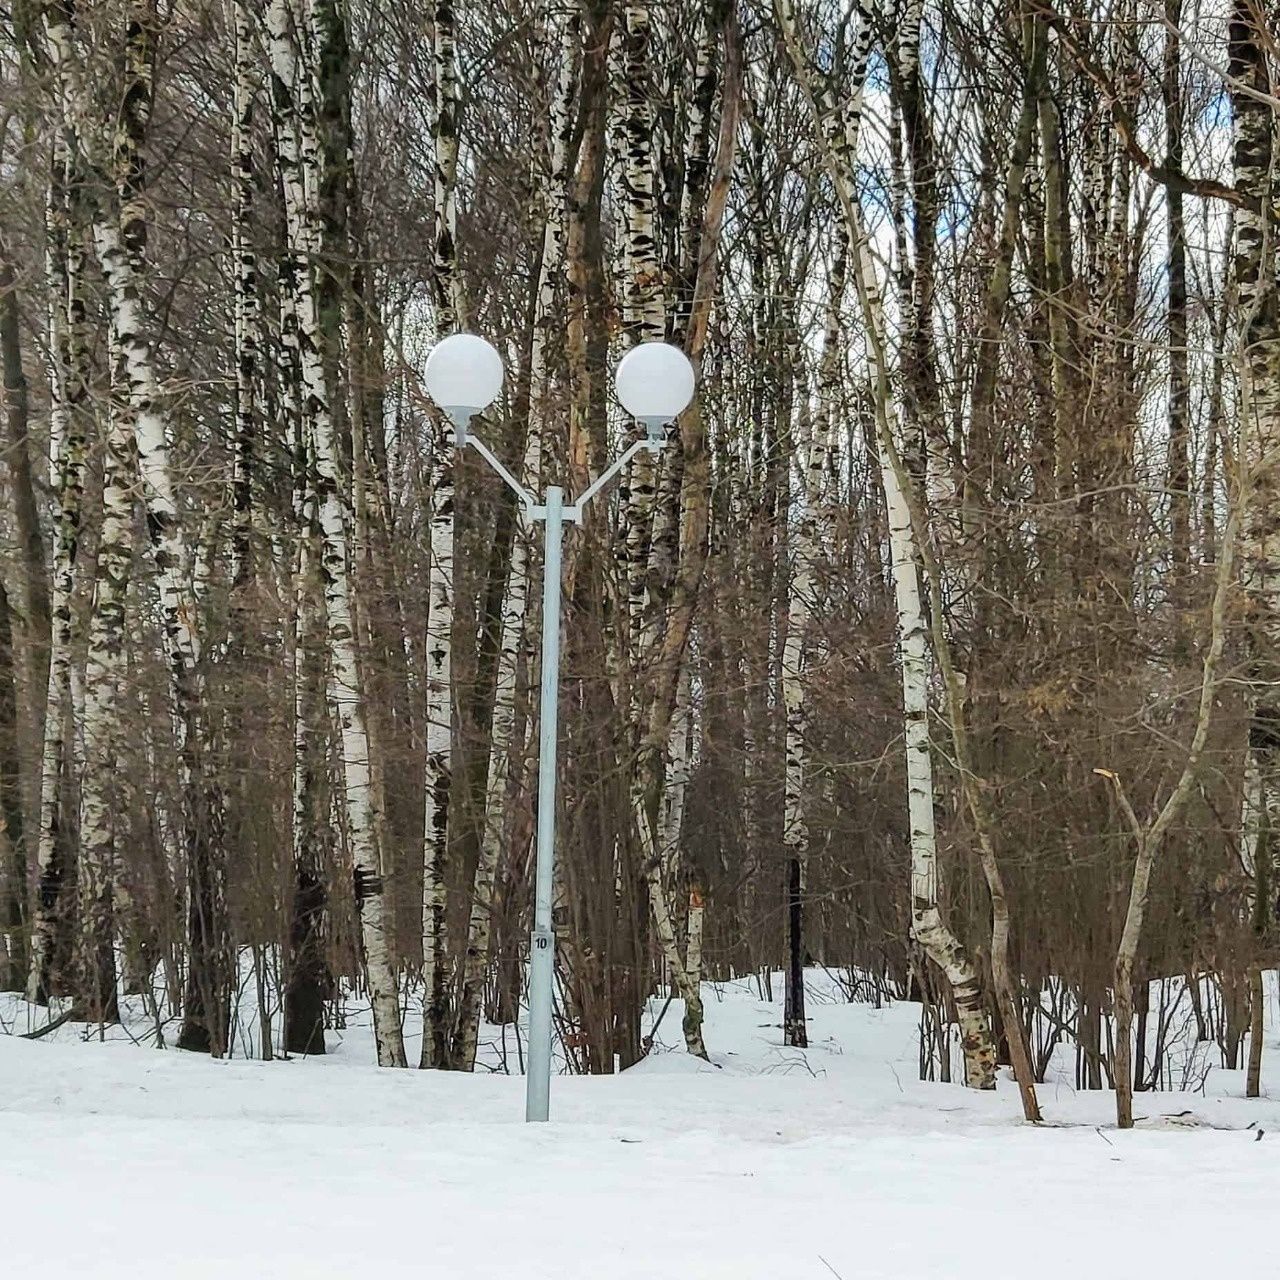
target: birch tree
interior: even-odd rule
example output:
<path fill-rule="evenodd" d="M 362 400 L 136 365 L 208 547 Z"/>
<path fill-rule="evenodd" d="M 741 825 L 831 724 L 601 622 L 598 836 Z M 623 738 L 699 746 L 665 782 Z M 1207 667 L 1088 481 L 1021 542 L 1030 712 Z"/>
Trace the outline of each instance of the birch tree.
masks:
<path fill-rule="evenodd" d="M 928 715 L 928 636 L 921 598 L 919 557 L 898 449 L 897 417 L 888 362 L 888 341 L 881 287 L 862 219 L 853 177 L 856 172 L 856 123 L 836 102 L 829 88 L 820 84 L 801 43 L 794 7 L 782 0 L 773 7 L 788 52 L 819 129 L 825 164 L 838 196 L 850 240 L 854 282 L 871 355 L 872 396 L 889 533 L 898 624 L 898 654 L 902 680 L 911 860 L 911 933 L 945 975 L 951 987 L 961 1031 L 967 1084 L 978 1089 L 994 1088 L 996 1052 L 976 967 L 942 916 L 939 903 L 933 773 Z M 864 30 L 873 20 L 864 10 L 860 19 Z"/>
<path fill-rule="evenodd" d="M 518 682 L 522 666 L 528 671 L 533 621 L 529 609 L 530 570 L 535 558 L 534 528 L 522 506 L 514 540 L 502 618 L 484 814 L 451 1053 L 455 1069 L 472 1070 L 475 1062 L 483 986 L 489 961 L 495 879 L 502 850 L 512 830 L 507 811 L 512 798 L 513 767 L 518 768 L 516 731 Z M 554 340 L 555 306 L 560 293 L 567 228 L 567 186 L 574 120 L 572 109 L 579 78 L 581 15 L 575 4 L 559 24 L 559 66 L 550 115 L 550 150 L 541 199 L 545 220 L 536 288 L 529 361 L 529 400 L 521 478 L 527 489 L 541 493 L 549 384 L 548 347 Z"/>
<path fill-rule="evenodd" d="M 62 976 L 54 972 L 66 904 L 60 899 L 71 848 L 62 821 L 68 757 L 66 747 L 72 693 L 76 568 L 83 511 L 87 441 L 87 385 L 84 274 L 88 231 L 82 194 L 85 173 L 73 100 L 68 95 L 69 64 L 74 55 L 70 5 L 54 2 L 43 7 L 44 54 L 53 71 L 58 116 L 53 145 L 52 167 L 46 212 L 47 262 L 50 301 L 49 346 L 53 353 L 50 424 L 53 490 L 57 496 L 52 568 L 50 657 L 45 712 L 37 854 L 38 893 L 33 918 L 27 998 L 43 1004 L 62 987 Z"/>
<path fill-rule="evenodd" d="M 431 575 L 428 620 L 427 658 L 425 854 L 423 890 L 423 1039 L 420 1065 L 425 1068 L 446 1066 L 448 1056 L 449 1016 L 449 950 L 447 933 L 449 822 L 455 707 L 452 661 L 454 618 L 455 447 L 448 421 L 436 414 L 431 443 Z M 459 92 L 453 0 L 439 0 L 434 11 L 435 123 L 434 127 L 436 327 L 441 336 L 466 326 L 466 311 L 457 260 L 456 186 L 458 150 Z"/>
<path fill-rule="evenodd" d="M 278 159 L 287 217 L 289 252 L 295 259 L 298 358 L 301 372 L 303 425 L 314 479 L 328 651 L 327 698 L 338 725 L 342 776 L 340 789 L 352 862 L 364 962 L 371 997 L 379 1066 L 406 1066 L 395 975 L 387 937 L 384 883 L 379 849 L 378 816 L 371 787 L 369 741 L 356 649 L 348 555 L 348 508 L 323 359 L 324 339 L 314 277 L 319 246 L 317 197 L 319 158 L 310 75 L 301 62 L 298 33 L 287 0 L 272 0 L 267 16 L 272 79 L 272 104 L 278 131 Z"/>
<path fill-rule="evenodd" d="M 121 696 L 127 677 L 124 645 L 126 630 L 128 585 L 132 556 L 133 512 L 131 480 L 135 470 L 133 422 L 123 405 L 111 414 L 104 461 L 103 514 L 98 544 L 85 677 L 83 755 L 86 765 L 81 785 L 80 858 L 78 885 L 80 902 L 81 992 L 88 1021 L 99 1023 L 119 1021 L 115 951 L 117 923 L 114 907 L 122 898 L 117 881 L 121 870 L 116 857 L 116 822 L 124 810 L 120 778 Z"/>
<path fill-rule="evenodd" d="M 226 1051 L 230 982 L 227 954 L 225 893 L 219 831 L 221 798 L 199 767 L 203 735 L 201 645 L 196 625 L 197 608 L 190 573 L 193 562 L 184 528 L 171 449 L 171 426 L 147 328 L 140 280 L 146 242 L 142 149 L 151 112 L 158 15 L 154 4 L 141 0 L 129 10 L 125 59 L 127 86 L 112 145 L 121 176 L 113 200 L 99 202 L 94 211 L 93 239 L 107 288 L 111 325 L 119 348 L 160 600 L 163 636 L 169 668 L 183 790 L 190 960 L 180 1046 L 217 1055 Z M 67 63 L 67 93 L 86 119 L 90 114 L 77 67 Z"/>
<path fill-rule="evenodd" d="M 1242 803 L 1242 849 L 1246 871 L 1253 881 L 1254 927 L 1265 933 L 1269 911 L 1268 894 L 1275 857 L 1267 833 L 1280 830 L 1280 703 L 1276 690 L 1276 653 L 1280 643 L 1280 547 L 1274 511 L 1280 498 L 1277 463 L 1280 452 L 1280 294 L 1276 271 L 1276 108 L 1268 99 L 1276 82 L 1274 33 L 1266 30 L 1256 5 L 1240 0 L 1230 13 L 1228 73 L 1232 87 L 1233 160 L 1236 188 L 1246 201 L 1235 211 L 1233 269 L 1238 301 L 1238 367 L 1242 413 L 1239 450 L 1250 479 L 1242 533 L 1250 679 L 1248 741 Z M 1261 1018 L 1254 1021 L 1252 1048 L 1260 1056 L 1263 1034 Z M 1256 1094 L 1258 1066 L 1253 1066 L 1251 1090 Z"/>
<path fill-rule="evenodd" d="M 682 842 L 684 772 L 688 764 L 690 721 L 690 640 L 698 595 L 708 553 L 710 485 L 706 424 L 702 405 L 696 401 L 677 422 L 680 463 L 679 482 L 668 489 L 673 526 L 667 547 L 658 547 L 649 564 L 649 583 L 657 583 L 646 604 L 654 620 L 641 629 L 648 701 L 632 782 L 631 800 L 640 842 L 650 907 L 661 955 L 685 1005 L 682 1028 L 687 1052 L 705 1058 L 701 988 L 702 893 L 697 883 L 691 885 L 683 951 L 678 941 L 673 900 L 679 880 L 673 874 Z M 698 154 L 706 144 L 695 137 L 694 162 L 685 179 L 697 190 L 682 210 L 695 226 L 680 237 L 688 255 L 676 308 L 686 353 L 697 370 L 704 355 L 717 281 L 723 217 L 737 152 L 741 68 L 738 27 L 729 6 L 710 6 L 700 37 L 697 64 L 707 70 L 697 89 L 709 111 L 714 98 L 713 75 L 721 82 L 718 133 L 711 168 L 706 172 Z M 706 46 L 722 45 L 719 70 L 710 69 L 717 58 Z M 648 791 L 657 789 L 657 804 Z"/>
<path fill-rule="evenodd" d="M 827 510 L 841 378 L 842 351 L 840 314 L 847 268 L 847 243 L 841 230 L 830 277 L 813 430 L 804 469 L 804 505 L 793 541 L 793 565 L 788 598 L 786 639 L 782 656 L 782 693 L 786 716 L 784 803 L 784 842 L 787 855 L 786 890 L 788 945 L 784 1041 L 793 1046 L 807 1047 L 804 1001 L 803 952 L 803 897 L 810 836 L 804 808 L 812 780 L 808 767 L 810 630 L 816 608 L 826 532 Z"/>
<path fill-rule="evenodd" d="M 674 464 L 646 449 L 631 462 L 626 482 L 625 556 L 628 609 L 627 646 L 632 730 L 630 796 L 641 871 L 661 955 L 686 1005 L 686 1046 L 696 1057 L 708 1056 L 702 1039 L 700 995 L 678 946 L 677 922 L 663 874 L 663 846 L 655 802 L 661 782 L 661 757 L 648 725 L 654 692 L 648 683 L 657 653 L 655 642 L 658 606 L 650 588 L 656 583 L 650 567 L 658 560 L 658 581 L 668 576 L 678 533 L 675 514 L 680 495 L 671 486 Z M 652 101 L 651 15 L 648 5 L 627 4 L 623 12 L 621 69 L 625 99 L 620 132 L 625 144 L 621 173 L 624 222 L 622 287 L 625 330 L 633 343 L 662 340 L 665 334 L 665 301 L 657 246 Z M 668 435 L 668 456 L 675 441 Z"/>
<path fill-rule="evenodd" d="M 626 96 L 622 135 L 626 145 L 621 161 L 623 248 L 622 310 L 624 331 L 632 345 L 664 339 L 665 314 L 661 267 L 655 241 L 655 197 L 652 141 L 654 128 L 650 84 L 650 10 L 646 4 L 627 4 L 623 9 L 621 83 L 616 89 Z M 626 519 L 624 548 L 627 590 L 627 651 L 633 666 L 639 667 L 647 634 L 645 630 L 649 555 L 652 541 L 657 464 L 655 452 L 644 449 L 630 464 L 625 484 Z M 639 714 L 639 704 L 633 697 L 632 716 Z"/>
<path fill-rule="evenodd" d="M 251 237 L 256 180 L 253 141 L 255 94 L 254 24 L 246 0 L 232 0 L 232 22 L 234 50 L 230 163 L 232 179 L 232 220 L 230 254 L 234 282 L 233 331 L 235 379 L 235 433 L 231 493 L 233 520 L 231 579 L 234 589 L 243 589 L 252 573 L 251 556 L 254 463 L 258 405 L 258 330 L 260 319 L 258 264 Z"/>

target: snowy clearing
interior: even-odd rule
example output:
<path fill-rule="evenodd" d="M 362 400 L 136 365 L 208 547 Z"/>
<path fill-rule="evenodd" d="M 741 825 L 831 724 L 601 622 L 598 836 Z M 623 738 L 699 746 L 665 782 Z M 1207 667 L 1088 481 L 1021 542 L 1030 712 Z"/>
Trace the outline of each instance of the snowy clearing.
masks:
<path fill-rule="evenodd" d="M 1023 1126 L 1011 1081 L 994 1096 L 916 1080 L 917 1007 L 904 1003 L 881 1010 L 835 1002 L 828 982 L 814 978 L 809 1052 L 781 1048 L 780 1014 L 744 982 L 716 989 L 707 1004 L 714 1067 L 663 1051 L 622 1077 L 558 1077 L 548 1127 L 522 1124 L 523 1080 L 494 1073 L 472 1076 L 373 1069 L 369 1027 L 353 1025 L 325 1060 L 219 1062 L 116 1040 L 86 1043 L 70 1024 L 42 1041 L 0 1037 L 0 1092 L 5 1142 L 0 1172 L 5 1276 L 115 1278 L 446 1276 L 764 1278 L 983 1277 L 1010 1272 L 1012 1258 L 1037 1278 L 1215 1275 L 1255 1259 L 1257 1230 L 1280 1197 L 1280 1104 L 1244 1100 L 1241 1074 L 1211 1070 L 1203 1092 L 1138 1095 L 1139 1129 L 1115 1132 L 1110 1093 L 1083 1094 L 1053 1079 L 1041 1091 L 1051 1128 Z M 31 1010 L 4 996 L 3 1020 L 20 1031 Z M 672 1009 L 662 1033 L 677 1036 Z"/>

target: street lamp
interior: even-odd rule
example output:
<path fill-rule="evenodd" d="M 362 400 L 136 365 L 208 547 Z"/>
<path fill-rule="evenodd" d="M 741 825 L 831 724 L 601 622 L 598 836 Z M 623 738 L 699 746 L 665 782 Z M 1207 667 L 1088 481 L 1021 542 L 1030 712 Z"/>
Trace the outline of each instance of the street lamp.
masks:
<path fill-rule="evenodd" d="M 648 441 L 655 447 L 661 447 L 665 425 L 676 418 L 692 400 L 695 381 L 693 368 L 682 351 L 665 343 L 649 342 L 633 347 L 619 363 L 615 376 L 615 387 L 619 401 L 630 414 L 645 425 Z"/>
<path fill-rule="evenodd" d="M 457 432 L 457 447 L 465 447 L 467 424 L 472 416 L 482 412 L 498 397 L 503 379 L 503 363 L 497 350 L 483 338 L 469 333 L 456 333 L 437 344 L 428 356 L 424 372 L 425 389 L 454 424 Z"/>
<path fill-rule="evenodd" d="M 691 403 L 695 385 L 694 370 L 682 350 L 656 341 L 635 346 L 619 363 L 614 384 L 620 404 L 646 428 L 644 437 L 636 441 L 570 505 L 565 505 L 562 487 L 550 486 L 541 502 L 520 483 L 467 424 L 497 398 L 502 382 L 502 359 L 492 345 L 476 335 L 461 333 L 444 338 L 430 353 L 423 373 L 427 392 L 455 426 L 457 447 L 473 446 L 520 499 L 528 519 L 544 524 L 543 596 L 541 650 L 538 791 L 534 920 L 531 937 L 529 1042 L 526 1093 L 526 1121 L 548 1120 L 552 1048 L 554 941 L 552 922 L 561 594 L 561 550 L 564 523 L 581 523 L 583 508 L 642 450 L 658 451 L 665 445 L 665 428 Z"/>

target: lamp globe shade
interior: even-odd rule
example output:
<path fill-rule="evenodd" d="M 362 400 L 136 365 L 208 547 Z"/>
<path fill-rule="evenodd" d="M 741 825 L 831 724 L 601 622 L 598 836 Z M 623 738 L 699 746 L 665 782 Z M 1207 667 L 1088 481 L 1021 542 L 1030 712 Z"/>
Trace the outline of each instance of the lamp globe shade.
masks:
<path fill-rule="evenodd" d="M 651 342 L 638 345 L 628 352 L 619 363 L 615 377 L 616 390 L 619 401 L 632 416 L 644 422 L 665 423 L 676 419 L 692 400 L 695 386 L 694 369 L 684 353 L 676 347 L 661 342 Z"/>
<path fill-rule="evenodd" d="M 498 351 L 488 341 L 474 334 L 456 333 L 438 342 L 427 357 L 423 379 L 428 393 L 441 410 L 462 412 L 466 416 L 483 411 L 498 397 L 503 379 L 503 363 Z"/>

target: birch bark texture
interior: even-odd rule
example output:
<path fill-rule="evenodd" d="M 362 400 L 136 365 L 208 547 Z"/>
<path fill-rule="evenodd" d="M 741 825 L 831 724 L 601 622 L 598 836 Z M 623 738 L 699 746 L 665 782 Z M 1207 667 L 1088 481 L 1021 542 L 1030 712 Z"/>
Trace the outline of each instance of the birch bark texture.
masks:
<path fill-rule="evenodd" d="M 451 971 L 448 936 L 449 818 L 456 708 L 452 669 L 454 620 L 455 445 L 450 424 L 438 411 L 432 417 L 430 505 L 430 577 L 426 648 L 427 670 L 423 907 L 423 1033 L 420 1067 L 445 1068 L 449 1057 Z M 435 243 L 436 331 L 441 337 L 465 327 L 466 321 L 463 287 L 458 267 L 456 197 L 460 103 L 454 6 L 451 0 L 439 0 L 434 13 L 435 126 L 433 140 L 435 164 Z"/>
<path fill-rule="evenodd" d="M 370 993 L 379 1066 L 407 1066 L 396 979 L 390 953 L 379 839 L 379 817 L 371 784 L 369 741 L 353 619 L 348 547 L 349 504 L 333 419 L 323 355 L 325 341 L 314 276 L 320 243 L 318 199 L 320 162 L 311 75 L 302 58 L 302 42 L 288 0 L 271 0 L 267 13 L 273 108 L 278 130 L 278 161 L 284 194 L 290 249 L 296 265 L 296 296 L 303 427 L 314 475 L 328 655 L 327 698 L 339 728 L 342 799 L 360 922 L 363 959 Z"/>
<path fill-rule="evenodd" d="M 671 490 L 672 462 L 646 449 L 632 461 L 625 483 L 625 561 L 627 592 L 626 670 L 629 678 L 630 799 L 640 870 L 661 955 L 686 1005 L 686 1047 L 698 1057 L 708 1057 L 702 1037 L 700 997 L 680 949 L 675 918 L 664 877 L 664 848 L 659 823 L 659 789 L 662 779 L 661 748 L 649 729 L 654 691 L 649 681 L 656 650 L 657 611 L 651 593 L 653 559 L 671 554 L 662 545 L 676 535 L 674 520 L 679 495 Z M 620 187 L 623 201 L 623 329 L 632 344 L 662 340 L 666 329 L 661 267 L 655 233 L 655 182 L 653 149 L 652 16 L 648 4 L 627 4 L 623 11 L 621 74 L 622 113 L 620 135 L 625 143 Z M 625 862 L 619 859 L 619 884 L 626 884 Z M 665 526 L 665 538 L 657 536 L 659 522 Z"/>
<path fill-rule="evenodd" d="M 1247 860 L 1254 931 L 1263 936 L 1271 923 L 1268 886 L 1276 884 L 1276 845 L 1280 824 L 1280 471 L 1280 291 L 1276 265 L 1277 201 L 1280 191 L 1274 171 L 1279 156 L 1274 105 L 1265 99 L 1276 90 L 1274 29 L 1267 30 L 1260 8 L 1246 0 L 1232 6 L 1228 35 L 1229 73 L 1232 85 L 1232 145 L 1235 186 L 1248 202 L 1235 210 L 1232 268 L 1238 300 L 1237 363 L 1241 411 L 1239 453 L 1252 481 L 1242 534 L 1242 574 L 1245 590 L 1249 720 L 1245 777 L 1241 804 L 1242 854 Z M 1250 1051 L 1261 1052 L 1262 1026 L 1255 1025 Z M 1256 1082 L 1261 1063 L 1250 1074 Z"/>
<path fill-rule="evenodd" d="M 46 269 L 50 287 L 49 340 L 51 360 L 50 414 L 52 485 L 57 500 L 53 539 L 50 656 L 44 720 L 39 819 L 36 841 L 37 893 L 33 916 L 27 999 L 42 1004 L 62 989 L 62 976 L 55 972 L 60 927 L 65 923 L 67 904 L 60 899 L 70 851 L 62 820 L 68 769 L 67 735 L 71 698 L 73 651 L 77 631 L 75 611 L 76 567 L 82 525 L 88 436 L 84 280 L 86 240 L 89 234 L 82 193 L 84 177 L 79 130 L 72 100 L 68 92 L 69 64 L 74 55 L 70 4 L 51 3 L 43 11 L 44 40 L 54 77 L 58 115 L 46 212 Z"/>
<path fill-rule="evenodd" d="M 474 877 L 460 991 L 451 1048 L 454 1069 L 474 1069 L 485 976 L 490 962 L 495 882 L 504 842 L 513 829 L 507 813 L 513 800 L 513 769 L 518 767 L 516 734 L 518 682 L 522 666 L 527 671 L 537 604 L 530 610 L 530 582 L 535 553 L 535 527 L 520 506 L 502 614 L 481 845 Z M 559 67 L 550 115 L 550 149 L 540 199 L 545 221 L 535 300 L 529 361 L 529 398 L 523 463 L 518 476 L 528 490 L 541 494 L 549 393 L 549 342 L 554 339 L 555 309 L 563 275 L 567 227 L 567 190 L 582 37 L 580 9 L 575 2 L 559 23 Z"/>
<path fill-rule="evenodd" d="M 786 869 L 785 899 L 787 908 L 788 950 L 784 1008 L 784 1043 L 798 1047 L 807 1047 L 804 989 L 804 896 L 809 848 L 809 829 L 805 812 L 807 794 L 814 781 L 810 773 L 808 742 L 810 711 L 809 663 L 812 646 L 811 632 L 817 610 L 828 523 L 828 493 L 833 462 L 843 358 L 841 312 L 847 272 L 848 244 L 846 230 L 838 228 L 828 288 L 813 430 L 804 469 L 803 506 L 792 542 L 792 571 L 788 589 L 787 628 L 782 655 L 782 696 L 785 712 L 785 741 L 783 838 Z"/>
<path fill-rule="evenodd" d="M 911 863 L 911 932 L 950 983 L 959 1024 L 967 1085 L 981 1089 L 995 1088 L 996 1050 L 976 965 L 942 917 L 938 886 L 936 826 L 928 712 L 928 635 L 920 591 L 920 561 L 897 443 L 897 416 L 888 361 L 888 333 L 878 273 L 863 225 L 855 179 L 858 114 L 840 108 L 829 85 L 823 83 L 803 45 L 794 5 L 788 0 L 775 0 L 774 12 L 785 46 L 818 128 L 825 162 L 846 223 L 856 291 L 871 357 L 872 394 L 898 620 L 898 657 L 901 670 Z M 874 16 L 864 9 L 860 14 L 861 32 L 870 28 Z"/>
<path fill-rule="evenodd" d="M 627 514 L 643 521 L 659 505 L 641 591 L 636 576 L 629 578 L 631 615 L 631 709 L 636 730 L 630 796 L 644 882 L 660 956 L 684 1004 L 682 1030 L 687 1052 L 704 1059 L 701 940 L 705 899 L 695 882 L 682 894 L 686 878 L 680 854 L 691 723 L 690 643 L 695 605 L 708 553 L 710 482 L 705 419 L 697 398 L 669 432 L 662 482 L 653 498 L 629 493 Z M 687 179 L 699 189 L 682 208 L 692 224 L 680 234 L 688 255 L 683 297 L 677 303 L 676 329 L 696 370 L 701 364 L 715 292 L 721 228 L 737 147 L 740 63 L 737 27 L 731 7 L 716 5 L 705 14 L 696 63 L 705 71 L 696 88 L 708 113 L 714 103 L 717 78 L 720 89 L 719 125 L 714 161 L 709 173 L 698 153 L 707 145 L 697 138 Z M 636 138 L 634 110 L 641 93 L 634 44 L 628 43 L 628 137 Z M 684 898 L 689 902 L 682 948 L 674 904 Z M 639 545 L 630 539 L 637 526 L 628 528 L 628 568 L 634 572 Z M 629 270 L 644 270 L 643 245 L 633 245 Z M 625 184 L 628 192 L 643 188 L 643 177 L 631 174 Z M 644 224 L 638 213 L 628 225 Z"/>
<path fill-rule="evenodd" d="M 201 766 L 203 679 L 193 568 L 178 498 L 179 480 L 171 450 L 168 411 L 148 330 L 142 286 L 146 243 L 143 149 L 151 113 L 158 17 L 154 4 L 138 3 L 129 8 L 125 36 L 126 87 L 112 141 L 116 176 L 114 200 L 95 205 L 93 233 L 97 255 L 107 286 L 111 324 L 119 349 L 141 480 L 141 491 L 159 593 L 164 643 L 169 670 L 182 781 L 184 841 L 186 857 L 189 963 L 180 1047 L 221 1055 L 227 1047 L 230 977 L 226 946 L 226 913 L 220 832 L 221 796 Z M 86 119 L 91 117 L 78 68 L 69 67 L 68 93 Z"/>
<path fill-rule="evenodd" d="M 621 135 L 626 145 L 621 161 L 621 193 L 623 201 L 623 258 L 622 303 L 624 333 L 630 345 L 663 340 L 665 325 L 662 273 L 655 240 L 655 196 L 651 70 L 650 59 L 651 19 L 649 5 L 628 3 L 623 9 L 621 74 L 624 82 L 617 88 L 624 102 Z M 632 670 L 631 716 L 636 723 L 641 707 L 636 688 L 637 671 L 643 663 L 648 591 L 648 568 L 652 539 L 658 463 L 655 452 L 642 449 L 627 469 L 622 497 L 625 509 L 624 551 L 628 625 L 626 647 Z"/>
<path fill-rule="evenodd" d="M 133 425 L 126 405 L 112 405 L 104 460 L 103 503 L 86 659 L 83 740 L 84 775 L 81 784 L 79 893 L 81 990 L 87 1021 L 100 1024 L 119 1021 L 115 951 L 116 920 L 114 906 L 123 896 L 117 891 L 116 822 L 127 812 L 119 779 L 121 718 L 120 697 L 127 680 L 125 648 L 128 585 L 132 558 L 133 510 L 131 478 L 135 472 Z"/>
<path fill-rule="evenodd" d="M 231 579 L 233 590 L 243 591 L 251 574 L 253 478 L 258 407 L 258 331 L 260 319 L 258 264 L 250 233 L 256 180 L 253 141 L 256 90 L 255 25 L 246 0 L 233 0 L 234 75 L 230 158 L 232 183 L 231 269 L 234 281 L 233 332 L 235 375 L 235 429 L 231 489 L 233 531 L 231 542 Z"/>

